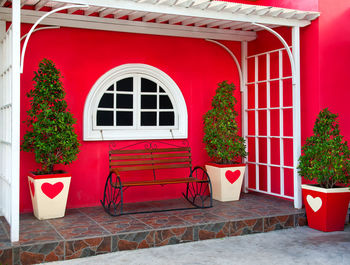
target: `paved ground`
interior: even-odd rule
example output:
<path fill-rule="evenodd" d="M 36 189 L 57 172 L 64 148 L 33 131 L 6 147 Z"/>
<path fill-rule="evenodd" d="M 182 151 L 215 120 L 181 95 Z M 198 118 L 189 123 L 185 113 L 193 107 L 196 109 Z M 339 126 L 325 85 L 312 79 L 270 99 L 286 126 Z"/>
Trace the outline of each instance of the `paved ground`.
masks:
<path fill-rule="evenodd" d="M 306 227 L 302 227 L 266 233 L 212 240 L 201 241 L 197 242 L 147 249 L 130 251 L 125 251 L 68 261 L 48 263 L 51 265 L 66 265 L 89 264 L 94 265 L 125 264 L 129 265 L 133 264 L 176 265 L 211 265 L 242 264 L 266 264 L 270 265 L 275 264 L 309 264 L 315 265 L 323 264 L 350 265 L 350 226 L 347 226 L 344 232 L 323 233 Z"/>

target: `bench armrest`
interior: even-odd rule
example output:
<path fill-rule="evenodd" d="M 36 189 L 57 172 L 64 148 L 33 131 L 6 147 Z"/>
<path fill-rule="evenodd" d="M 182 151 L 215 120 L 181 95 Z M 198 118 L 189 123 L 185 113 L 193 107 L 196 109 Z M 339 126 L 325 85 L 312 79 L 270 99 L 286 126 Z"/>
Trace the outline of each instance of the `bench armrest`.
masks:
<path fill-rule="evenodd" d="M 110 170 L 110 173 L 114 173 L 119 177 L 120 177 L 120 173 L 118 169 L 116 168 L 114 168 Z"/>

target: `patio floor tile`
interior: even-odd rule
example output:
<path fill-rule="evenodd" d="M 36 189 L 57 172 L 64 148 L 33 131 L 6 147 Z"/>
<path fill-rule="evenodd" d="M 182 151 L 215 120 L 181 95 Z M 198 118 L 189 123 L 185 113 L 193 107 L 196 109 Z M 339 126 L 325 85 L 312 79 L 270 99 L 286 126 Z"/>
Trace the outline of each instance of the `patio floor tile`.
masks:
<path fill-rule="evenodd" d="M 181 210 L 124 215 L 113 217 L 107 214 L 101 206 L 67 210 L 65 217 L 47 220 L 38 220 L 31 214 L 22 214 L 20 218 L 20 242 L 11 243 L 9 239 L 8 225 L 4 218 L 0 216 L 0 264 L 30 264 L 56 260 L 70 259 L 96 255 L 116 251 L 146 248 L 200 240 L 265 232 L 297 226 L 306 224 L 305 210 L 293 209 L 293 203 L 288 201 L 259 194 L 242 194 L 240 201 L 226 202 L 213 201 L 214 208 Z M 126 204 L 125 209 L 134 212 L 149 210 L 159 211 L 168 208 L 182 208 L 192 206 L 182 198 L 174 200 L 145 202 Z"/>
<path fill-rule="evenodd" d="M 150 230 L 153 228 L 141 221 L 134 219 L 126 220 L 128 219 L 122 219 L 120 220 L 115 220 L 114 222 L 110 222 L 101 224 L 102 228 L 103 227 L 111 233 L 114 234 L 118 233 L 133 232 L 141 231 Z"/>
<path fill-rule="evenodd" d="M 160 216 L 155 214 L 154 216 L 150 217 L 138 217 L 137 219 L 141 221 L 154 229 L 163 228 L 182 227 L 187 225 L 190 224 L 186 222 L 182 219 L 176 216 L 166 216 L 160 215 Z"/>
<path fill-rule="evenodd" d="M 129 250 L 154 247 L 154 236 L 155 232 L 153 231 L 144 231 L 142 232 L 136 232 L 132 233 L 120 234 L 117 235 L 112 237 L 112 252 L 116 251 Z"/>
<path fill-rule="evenodd" d="M 56 229 L 60 235 L 62 235 L 63 238 L 67 240 L 74 239 L 86 238 L 91 237 L 96 237 L 101 236 L 110 235 L 110 233 L 97 224 L 91 224 L 89 225 L 76 226 L 69 228 L 70 227 L 60 228 L 56 228 Z"/>

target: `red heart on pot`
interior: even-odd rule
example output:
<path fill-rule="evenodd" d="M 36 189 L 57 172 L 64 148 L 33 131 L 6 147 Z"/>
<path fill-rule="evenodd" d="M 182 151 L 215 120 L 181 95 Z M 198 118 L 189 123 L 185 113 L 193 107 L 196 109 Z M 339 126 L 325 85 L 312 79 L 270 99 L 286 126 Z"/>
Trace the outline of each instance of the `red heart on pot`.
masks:
<path fill-rule="evenodd" d="M 54 184 L 47 183 L 43 183 L 41 186 L 41 189 L 43 193 L 51 199 L 55 198 L 62 190 L 64 186 L 65 185 L 61 182 L 58 182 Z"/>
<path fill-rule="evenodd" d="M 241 173 L 240 170 L 233 171 L 229 170 L 227 170 L 225 174 L 226 179 L 232 184 L 236 182 L 236 180 L 240 177 Z"/>
<path fill-rule="evenodd" d="M 30 190 L 32 195 L 33 198 L 35 194 L 35 187 L 33 182 L 31 181 L 29 181 Z"/>

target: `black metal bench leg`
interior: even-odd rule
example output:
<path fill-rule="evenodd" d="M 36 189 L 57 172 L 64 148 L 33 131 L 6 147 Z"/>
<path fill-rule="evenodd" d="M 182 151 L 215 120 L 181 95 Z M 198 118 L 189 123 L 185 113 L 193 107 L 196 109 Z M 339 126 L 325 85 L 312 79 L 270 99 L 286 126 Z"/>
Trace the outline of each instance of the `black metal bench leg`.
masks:
<path fill-rule="evenodd" d="M 186 193 L 183 193 L 184 198 L 197 208 L 207 208 L 212 207 L 212 189 L 210 179 L 208 175 L 205 170 L 204 171 L 201 167 L 197 167 L 191 172 L 190 177 L 194 177 L 198 179 L 204 181 L 198 182 L 193 182 L 187 183 Z"/>
<path fill-rule="evenodd" d="M 108 177 L 106 181 L 103 200 L 101 200 L 101 203 L 104 208 L 106 212 L 112 216 L 118 216 L 123 214 L 123 189 L 122 184 L 119 177 L 117 175 L 115 178 L 115 182 L 113 182 L 113 172 L 111 172 Z"/>

